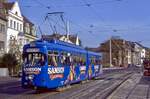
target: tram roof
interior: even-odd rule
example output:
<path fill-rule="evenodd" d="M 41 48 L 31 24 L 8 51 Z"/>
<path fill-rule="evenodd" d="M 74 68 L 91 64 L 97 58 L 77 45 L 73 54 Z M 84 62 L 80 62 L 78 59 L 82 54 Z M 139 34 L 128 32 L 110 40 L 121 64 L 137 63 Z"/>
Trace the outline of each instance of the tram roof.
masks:
<path fill-rule="evenodd" d="M 29 47 L 30 47 L 30 44 L 32 45 L 32 44 L 36 46 L 36 47 L 45 46 L 46 46 L 49 51 L 49 49 L 54 50 L 52 49 L 56 50 L 60 50 L 74 52 L 84 53 L 87 51 L 85 49 L 79 46 L 72 44 L 61 41 L 55 40 L 51 40 L 47 41 L 43 40 L 38 40 L 31 42 L 31 43 L 24 46 Z"/>
<path fill-rule="evenodd" d="M 103 55 L 101 53 L 91 52 L 93 51 L 88 51 L 88 54 L 91 56 L 96 56 L 101 57 Z"/>
<path fill-rule="evenodd" d="M 35 44 L 36 47 L 45 46 L 46 46 L 48 50 L 59 50 L 73 52 L 77 53 L 75 52 L 80 53 L 86 53 L 87 51 L 87 50 L 84 49 L 84 48 L 77 45 L 72 44 L 57 40 L 37 40 L 30 43 L 31 44 L 27 44 L 26 43 L 25 48 L 30 47 L 30 45 L 34 44 L 33 45 Z M 101 56 L 101 53 L 91 52 L 93 51 L 88 51 L 89 56 L 90 55 L 91 56 Z"/>

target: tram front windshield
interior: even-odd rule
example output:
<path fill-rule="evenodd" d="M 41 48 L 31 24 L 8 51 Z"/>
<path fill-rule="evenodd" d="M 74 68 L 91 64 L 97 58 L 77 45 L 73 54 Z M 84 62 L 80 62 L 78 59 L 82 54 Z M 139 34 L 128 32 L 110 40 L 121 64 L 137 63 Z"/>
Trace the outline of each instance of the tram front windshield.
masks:
<path fill-rule="evenodd" d="M 40 53 L 27 53 L 23 55 L 23 59 L 25 66 L 41 66 L 45 65 L 45 58 L 44 54 Z"/>

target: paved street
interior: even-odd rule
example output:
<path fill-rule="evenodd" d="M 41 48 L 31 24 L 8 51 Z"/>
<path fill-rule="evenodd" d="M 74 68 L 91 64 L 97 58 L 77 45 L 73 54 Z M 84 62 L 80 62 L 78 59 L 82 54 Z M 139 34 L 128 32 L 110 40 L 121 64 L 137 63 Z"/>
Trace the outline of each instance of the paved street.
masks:
<path fill-rule="evenodd" d="M 61 91 L 55 90 L 45 90 L 38 92 L 37 92 L 34 90 L 29 89 L 25 89 L 21 88 L 20 81 L 20 79 L 16 78 L 15 79 L 13 78 L 1 79 L 3 83 L 0 83 L 0 99 L 107 99 L 105 98 L 112 99 L 150 99 L 150 90 L 149 92 L 150 79 L 147 77 L 143 77 L 142 74 L 138 68 L 132 68 L 128 69 L 111 70 L 105 70 L 103 75 L 100 76 L 95 79 L 83 82 L 78 84 L 74 84 L 70 86 L 64 87 L 66 88 L 61 88 Z"/>

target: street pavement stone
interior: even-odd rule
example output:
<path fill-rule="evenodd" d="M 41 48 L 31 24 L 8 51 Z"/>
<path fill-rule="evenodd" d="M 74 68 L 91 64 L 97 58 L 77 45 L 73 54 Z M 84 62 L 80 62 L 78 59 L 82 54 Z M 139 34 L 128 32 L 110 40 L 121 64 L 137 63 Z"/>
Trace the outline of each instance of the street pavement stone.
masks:
<path fill-rule="evenodd" d="M 129 96 L 133 93 L 132 92 L 135 88 L 136 86 L 139 82 L 141 78 L 141 75 L 139 74 L 134 74 L 131 78 L 126 81 L 118 88 L 107 98 L 110 99 L 115 99 L 119 97 L 122 99 L 126 99 L 130 97 Z"/>
<path fill-rule="evenodd" d="M 132 96 L 145 97 L 146 97 L 148 92 L 148 87 L 150 86 L 146 85 L 137 85 L 136 87 L 132 92 L 130 96 L 132 97 Z"/>
<path fill-rule="evenodd" d="M 131 96 L 128 98 L 126 99 L 147 99 L 147 97 L 145 97 L 134 95 L 136 96 Z"/>
<path fill-rule="evenodd" d="M 83 99 L 104 99 L 100 97 L 107 95 L 109 95 L 111 93 L 111 88 L 113 89 L 115 88 L 111 86 L 116 86 L 116 84 L 123 80 L 126 74 L 130 74 L 130 72 L 127 73 L 127 71 L 124 72 L 120 70 L 120 72 L 112 72 L 112 74 L 109 73 L 101 78 L 100 78 L 96 80 L 92 80 L 87 83 L 81 84 L 76 84 L 72 86 L 72 88 L 62 91 L 63 92 L 52 91 L 37 93 L 33 90 L 24 90 L 20 87 L 13 87 L 20 83 L 15 83 L 10 85 L 6 84 L 5 83 L 4 88 L 2 84 L 0 85 L 2 86 L 0 89 L 4 89 L 2 90 L 0 90 L 0 99 L 71 99 L 72 96 L 72 99 L 78 99 L 76 98 Z M 150 94 L 149 90 L 150 80 L 149 81 L 143 77 L 142 76 L 140 73 L 134 73 L 129 76 L 130 78 L 128 79 L 110 95 L 113 97 L 107 99 L 148 99 L 148 94 L 150 95 Z M 16 79 L 17 80 L 12 80 L 20 82 Z M 7 78 L 12 81 L 11 79 Z M 110 89 L 109 90 L 105 90 L 108 89 Z M 107 94 L 105 93 L 109 93 L 109 94 Z M 110 93 L 109 92 L 110 91 Z"/>

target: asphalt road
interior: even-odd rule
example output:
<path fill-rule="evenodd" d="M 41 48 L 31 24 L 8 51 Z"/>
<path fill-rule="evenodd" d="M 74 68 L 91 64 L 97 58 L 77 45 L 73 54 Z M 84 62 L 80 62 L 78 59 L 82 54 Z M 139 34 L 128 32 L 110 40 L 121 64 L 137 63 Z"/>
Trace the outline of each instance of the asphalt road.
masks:
<path fill-rule="evenodd" d="M 0 79 L 2 81 L 0 84 L 0 99 L 107 99 L 105 98 L 112 99 L 131 99 L 131 95 L 137 95 L 131 91 L 131 90 L 136 91 L 136 89 L 134 85 L 138 86 L 139 83 L 141 83 L 145 85 L 150 84 L 150 82 L 149 78 L 146 78 L 142 77 L 141 69 L 134 67 L 133 67 L 128 69 L 110 70 L 105 70 L 103 75 L 100 76 L 95 79 L 87 81 L 81 82 L 83 83 L 74 84 L 70 86 L 66 86 L 65 88 L 61 88 L 61 92 L 60 90 L 43 90 L 39 92 L 29 89 L 25 89 L 21 88 L 20 81 L 21 80 L 16 78 L 14 79 Z M 117 93 L 121 91 L 119 90 L 123 90 L 123 86 L 129 85 L 130 84 L 129 88 L 125 89 L 128 91 L 130 88 L 130 91 L 126 96 L 125 95 L 124 92 L 123 92 L 118 95 Z M 119 98 L 121 97 L 120 95 L 125 96 L 126 97 L 123 98 Z M 147 90 L 147 94 L 149 91 L 149 87 Z M 147 96 L 146 96 L 146 99 L 150 98 Z"/>

